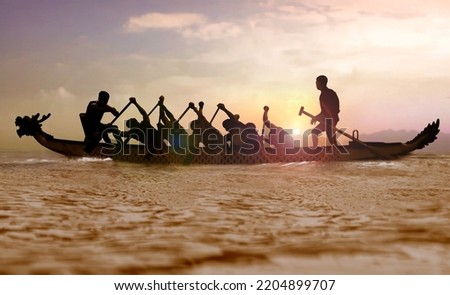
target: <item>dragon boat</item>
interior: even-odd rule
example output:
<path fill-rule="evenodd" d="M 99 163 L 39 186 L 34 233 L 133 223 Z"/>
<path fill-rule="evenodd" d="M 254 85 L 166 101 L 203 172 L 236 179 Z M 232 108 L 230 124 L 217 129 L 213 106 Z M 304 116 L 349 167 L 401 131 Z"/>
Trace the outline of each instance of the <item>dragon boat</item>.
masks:
<path fill-rule="evenodd" d="M 314 148 L 302 147 L 295 147 L 281 151 L 269 146 L 264 146 L 256 152 L 250 153 L 230 152 L 219 147 L 213 152 L 204 150 L 200 147 L 192 151 L 188 149 L 181 152 L 168 149 L 155 154 L 148 152 L 143 144 L 129 144 L 121 146 L 118 150 L 117 145 L 104 143 L 99 143 L 91 153 L 87 154 L 84 150 L 87 144 L 83 141 L 57 139 L 42 130 L 42 123 L 49 118 L 50 114 L 41 116 L 37 114 L 33 116 L 17 117 L 15 123 L 18 128 L 17 133 L 19 137 L 25 136 L 33 136 L 36 141 L 47 149 L 71 158 L 87 157 L 110 158 L 114 160 L 150 164 L 249 164 L 282 163 L 313 161 L 341 161 L 397 159 L 412 152 L 423 148 L 437 139 L 439 131 L 439 119 L 429 124 L 415 137 L 411 140 L 406 142 L 363 142 L 354 136 L 347 145 L 335 146 L 326 146 Z"/>

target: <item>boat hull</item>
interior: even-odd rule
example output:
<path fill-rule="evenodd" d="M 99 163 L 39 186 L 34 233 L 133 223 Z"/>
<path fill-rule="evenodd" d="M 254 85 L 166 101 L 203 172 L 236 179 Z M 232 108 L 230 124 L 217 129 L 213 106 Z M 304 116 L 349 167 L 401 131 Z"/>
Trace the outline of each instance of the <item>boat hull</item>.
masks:
<path fill-rule="evenodd" d="M 112 144 L 100 143 L 88 154 L 84 151 L 86 143 L 79 141 L 57 139 L 41 129 L 42 122 L 49 118 L 49 114 L 40 119 L 38 114 L 31 117 L 16 117 L 16 125 L 20 128 L 16 131 L 20 137 L 24 135 L 32 136 L 43 146 L 53 151 L 68 157 L 87 157 L 110 158 L 114 160 L 150 164 L 159 164 L 163 165 L 172 164 L 256 164 L 290 162 L 321 161 L 353 161 L 357 160 L 394 159 L 404 156 L 415 150 L 423 148 L 435 140 L 439 131 L 439 119 L 429 125 L 413 139 L 405 143 L 363 142 L 359 140 L 352 141 L 347 145 L 338 147 L 334 146 L 312 148 L 299 147 L 280 151 L 269 147 L 263 148 L 257 152 L 248 153 L 242 152 L 230 152 L 219 147 L 208 152 L 200 148 L 194 150 L 172 151 L 167 146 L 165 150 L 153 154 L 147 151 L 145 145 L 131 145 L 119 146 Z"/>
<path fill-rule="evenodd" d="M 164 151 L 159 154 L 150 154 L 146 149 L 144 145 L 127 145 L 124 147 L 118 148 L 111 144 L 99 144 L 90 154 L 84 153 L 85 143 L 80 141 L 76 141 L 56 139 L 44 133 L 37 133 L 33 136 L 41 145 L 53 151 L 68 157 L 85 157 L 110 158 L 114 160 L 150 164 L 159 164 L 163 165 L 170 164 L 253 164 L 289 162 L 320 161 L 347 161 L 379 159 L 379 155 L 364 147 L 354 143 L 345 146 L 335 147 L 330 146 L 326 147 L 319 147 L 314 149 L 308 148 L 294 148 L 281 153 L 272 148 L 265 148 L 258 152 L 250 154 L 236 153 L 230 153 L 222 151 L 215 154 L 207 153 L 200 149 L 194 152 L 177 153 L 173 151 Z M 365 143 L 376 148 L 379 153 L 389 155 L 390 158 L 397 158 L 405 155 L 415 150 L 414 145 L 401 143 Z"/>

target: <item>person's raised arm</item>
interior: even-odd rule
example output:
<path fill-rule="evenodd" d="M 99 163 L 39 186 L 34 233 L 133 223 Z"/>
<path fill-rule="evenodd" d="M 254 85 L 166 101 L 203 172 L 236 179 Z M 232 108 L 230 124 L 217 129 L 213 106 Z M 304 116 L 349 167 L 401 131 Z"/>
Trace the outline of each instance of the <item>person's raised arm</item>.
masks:
<path fill-rule="evenodd" d="M 270 122 L 268 118 L 268 114 L 269 108 L 268 106 L 264 106 L 263 120 L 263 124 L 268 127 L 270 128 Z"/>
<path fill-rule="evenodd" d="M 202 114 L 200 110 L 201 109 L 197 109 L 192 101 L 191 103 L 190 101 L 189 106 L 195 113 L 196 113 L 199 118 Z"/>
<path fill-rule="evenodd" d="M 165 111 L 164 112 L 167 117 L 171 122 L 175 122 L 176 120 L 172 113 L 164 106 L 161 108 Z"/>
<path fill-rule="evenodd" d="M 162 103 L 160 106 L 160 110 L 159 121 L 163 121 L 162 122 L 165 127 L 170 127 L 171 125 L 175 120 L 173 116 Z M 171 116 L 171 118 L 168 117 L 168 114 L 172 115 Z"/>
<path fill-rule="evenodd" d="M 130 97 L 129 99 L 131 103 L 133 103 L 136 107 L 142 116 L 144 121 L 148 120 L 147 112 L 145 111 L 143 107 L 138 104 L 136 98 L 134 97 Z"/>
<path fill-rule="evenodd" d="M 194 104 L 193 102 L 189 103 L 189 107 L 197 114 L 198 118 L 198 119 L 205 127 L 210 126 L 209 122 L 207 120 L 204 116 L 203 113 L 203 109 L 204 103 L 201 101 L 199 104 L 199 108 L 197 109 Z"/>
<path fill-rule="evenodd" d="M 220 109 L 226 113 L 231 120 L 236 120 L 236 119 L 233 113 L 232 113 L 227 109 L 226 108 L 224 104 L 222 103 L 220 103 L 216 106 Z"/>
<path fill-rule="evenodd" d="M 88 104 L 88 109 L 92 109 L 96 111 L 105 112 L 109 112 L 113 114 L 114 116 L 118 116 L 119 114 L 119 113 L 115 108 L 108 105 L 102 106 L 97 103 L 92 103 L 92 102 Z"/>

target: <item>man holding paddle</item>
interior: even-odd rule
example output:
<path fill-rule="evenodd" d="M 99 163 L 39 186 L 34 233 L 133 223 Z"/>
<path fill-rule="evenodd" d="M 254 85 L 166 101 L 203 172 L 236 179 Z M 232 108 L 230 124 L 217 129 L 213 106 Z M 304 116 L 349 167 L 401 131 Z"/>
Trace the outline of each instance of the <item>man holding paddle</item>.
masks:
<path fill-rule="evenodd" d="M 161 134 L 163 139 L 169 142 L 171 149 L 177 153 L 181 154 L 185 153 L 188 146 L 188 141 L 187 139 L 188 135 L 186 131 L 183 127 L 179 122 L 186 113 L 190 108 L 190 105 L 186 109 L 178 119 L 175 119 L 174 115 L 169 111 L 163 103 L 165 98 L 162 96 L 159 103 L 160 109 L 160 113 L 158 125 L 158 130 Z"/>
<path fill-rule="evenodd" d="M 128 143 L 130 139 L 134 139 L 146 145 L 147 151 L 152 154 L 156 154 L 161 149 L 162 145 L 162 140 L 160 132 L 157 131 L 155 127 L 151 125 L 149 117 L 150 113 L 148 114 L 142 106 L 140 106 L 135 97 L 130 97 L 129 100 L 131 103 L 135 105 L 142 117 L 142 119 L 140 122 L 135 118 L 131 118 L 125 121 L 125 126 L 129 129 L 120 133 L 121 136 L 125 138 L 124 144 Z"/>
<path fill-rule="evenodd" d="M 339 99 L 335 91 L 327 87 L 328 79 L 326 76 L 322 75 L 316 78 L 316 88 L 321 91 L 319 99 L 320 102 L 321 112 L 315 116 L 312 117 L 311 122 L 314 125 L 317 121 L 319 124 L 311 131 L 312 137 L 312 142 L 313 148 L 318 147 L 318 135 L 325 131 L 328 139 L 331 145 L 337 145 L 336 138 L 335 131 L 334 131 L 339 120 L 339 116 L 338 115 L 340 111 Z"/>
<path fill-rule="evenodd" d="M 340 112 L 339 105 L 339 100 L 337 95 L 333 90 L 328 88 L 327 85 L 328 79 L 324 76 L 317 76 L 316 83 L 317 89 L 321 91 L 320 99 L 321 113 L 315 116 L 305 110 L 303 106 L 299 109 L 299 116 L 303 115 L 303 114 L 311 118 L 311 124 L 315 124 L 318 120 L 320 124 L 312 130 L 313 138 L 313 147 L 317 147 L 318 143 L 317 136 L 325 129 L 328 138 L 331 144 L 336 146 L 337 145 L 335 133 L 341 134 L 368 150 L 374 155 L 378 156 L 379 158 L 388 160 L 393 159 L 393 156 L 379 149 L 364 142 L 340 129 L 336 128 L 336 125 L 339 120 L 338 112 Z"/>
<path fill-rule="evenodd" d="M 261 149 L 262 142 L 260 142 L 260 138 L 256 130 L 255 124 L 250 122 L 246 124 L 242 123 L 239 119 L 240 118 L 238 114 L 234 114 L 227 109 L 223 103 L 220 103 L 216 106 L 228 115 L 229 118 L 223 121 L 222 125 L 228 133 L 225 137 L 226 142 L 230 142 L 230 147 L 231 151 L 237 151 L 238 153 L 249 154 L 254 154 L 258 153 Z"/>
<path fill-rule="evenodd" d="M 197 149 L 200 145 L 200 141 L 203 145 L 203 149 L 207 154 L 212 155 L 220 153 L 222 150 L 224 142 L 222 134 L 215 128 L 213 127 L 211 123 L 214 118 L 212 118 L 210 123 L 203 114 L 204 101 L 200 101 L 198 110 L 192 102 L 190 105 L 191 109 L 197 114 L 198 118 L 190 123 L 190 127 L 193 132 L 191 136 L 192 140 L 193 147 Z"/>
<path fill-rule="evenodd" d="M 117 126 L 113 126 L 112 123 L 108 124 L 105 124 L 101 122 L 104 113 L 109 112 L 113 114 L 117 118 L 120 114 L 115 108 L 108 105 L 109 93 L 105 91 L 100 91 L 98 95 L 98 100 L 89 102 L 85 113 L 80 115 L 80 117 L 85 134 L 85 141 L 87 144 L 85 151 L 88 153 L 93 152 L 92 151 L 102 138 L 107 143 L 111 143 L 111 139 L 109 138 L 108 133 L 111 133 L 116 136 L 116 139 L 120 138 L 119 133 Z"/>
<path fill-rule="evenodd" d="M 262 135 L 265 142 L 272 146 L 276 149 L 277 153 L 282 153 L 280 154 L 285 155 L 288 150 L 294 148 L 294 140 L 292 136 L 284 129 L 274 124 L 269 120 L 268 115 L 269 107 L 264 105 L 263 122 L 263 128 Z M 264 138 L 265 134 L 264 130 L 266 127 L 268 130 L 266 139 Z"/>

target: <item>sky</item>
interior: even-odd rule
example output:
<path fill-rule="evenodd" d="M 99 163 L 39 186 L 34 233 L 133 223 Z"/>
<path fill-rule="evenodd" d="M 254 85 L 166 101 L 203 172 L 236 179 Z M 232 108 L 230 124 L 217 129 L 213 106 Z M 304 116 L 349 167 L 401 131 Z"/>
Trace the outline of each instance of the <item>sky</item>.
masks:
<path fill-rule="evenodd" d="M 0 149 L 15 149 L 39 145 L 31 139 L 18 139 L 13 119 L 17 116 L 52 113 L 51 117 L 44 124 L 43 129 L 58 138 L 83 140 L 79 115 L 102 89 L 111 94 L 110 104 L 120 110 L 127 104 L 129 97 L 135 97 L 145 109 L 150 110 L 157 102 L 160 95 L 166 96 L 165 105 L 178 117 L 190 102 L 205 101 L 205 116 L 211 119 L 218 103 L 223 103 L 232 113 L 239 113 L 242 121 L 262 126 L 263 106 L 270 106 L 269 117 L 273 123 L 288 129 L 306 130 L 311 127 L 308 118 L 297 116 L 301 105 L 309 112 L 318 113 L 319 105 L 315 79 L 319 74 L 329 77 L 329 86 L 339 94 L 341 107 L 339 127 L 349 130 L 358 129 L 360 133 L 370 133 L 388 129 L 422 130 L 430 121 L 441 118 L 441 132 L 450 132 L 450 6 L 449 0 L 376 0 L 160 0 L 86 0 L 71 1 L 49 0 L 0 0 L 0 134 L 2 138 Z M 137 110 L 131 108 L 122 115 L 122 119 L 138 116 Z M 196 117 L 188 112 L 181 122 L 185 126 Z M 226 116 L 220 112 L 213 125 L 219 127 Z M 112 115 L 104 116 L 104 122 L 111 121 Z M 152 122 L 157 121 L 156 112 L 151 117 Z"/>

